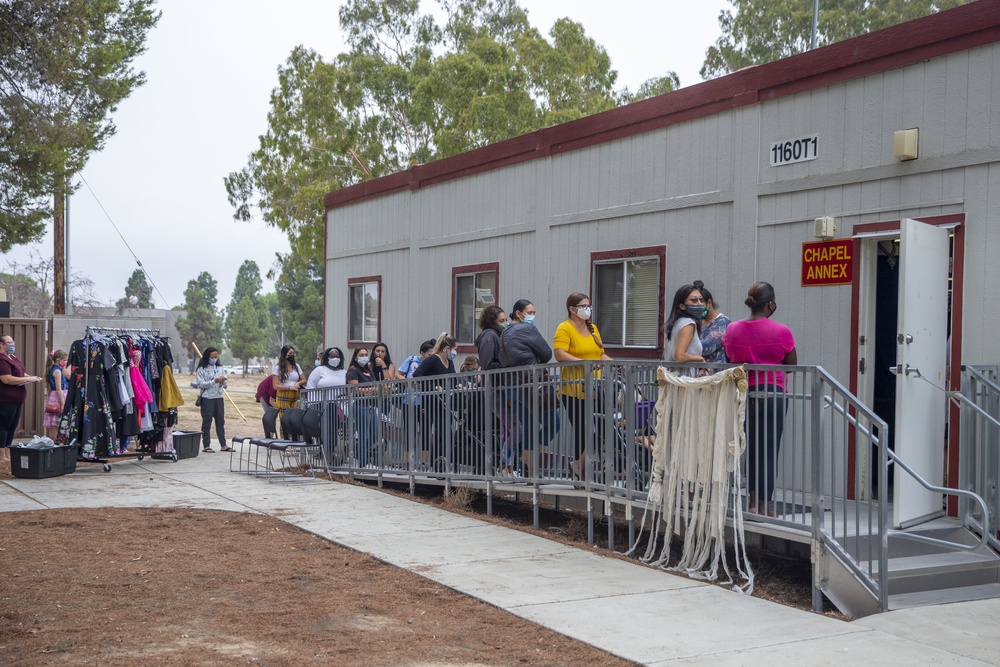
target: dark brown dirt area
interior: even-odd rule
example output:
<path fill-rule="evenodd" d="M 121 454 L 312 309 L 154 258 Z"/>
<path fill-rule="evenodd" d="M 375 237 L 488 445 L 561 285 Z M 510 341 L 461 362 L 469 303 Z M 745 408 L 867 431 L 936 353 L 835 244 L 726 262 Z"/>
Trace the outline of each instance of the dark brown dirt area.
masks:
<path fill-rule="evenodd" d="M 329 664 L 440 667 L 464 666 L 563 665 L 625 666 L 633 664 L 533 624 L 416 575 L 330 543 L 268 516 L 203 510 L 106 508 L 0 512 L 0 665 L 32 665 L 239 664 L 272 665 Z"/>

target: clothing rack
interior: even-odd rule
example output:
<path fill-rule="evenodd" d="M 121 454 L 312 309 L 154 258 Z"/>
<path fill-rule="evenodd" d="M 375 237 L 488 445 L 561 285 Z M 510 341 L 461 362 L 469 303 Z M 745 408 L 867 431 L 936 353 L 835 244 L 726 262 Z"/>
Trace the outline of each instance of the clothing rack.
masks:
<path fill-rule="evenodd" d="M 159 329 L 120 327 L 104 327 L 87 325 L 83 341 L 85 353 L 90 350 L 90 346 L 95 339 L 95 335 L 105 335 L 112 336 L 116 335 L 145 336 L 153 336 L 168 339 L 162 336 Z M 100 458 L 88 459 L 82 458 L 82 448 L 81 453 L 78 457 L 78 461 L 93 462 L 101 463 L 104 472 L 111 472 L 111 466 L 109 460 Z M 87 362 L 84 366 L 84 388 L 89 388 L 89 383 L 92 360 L 89 354 L 87 354 Z"/>

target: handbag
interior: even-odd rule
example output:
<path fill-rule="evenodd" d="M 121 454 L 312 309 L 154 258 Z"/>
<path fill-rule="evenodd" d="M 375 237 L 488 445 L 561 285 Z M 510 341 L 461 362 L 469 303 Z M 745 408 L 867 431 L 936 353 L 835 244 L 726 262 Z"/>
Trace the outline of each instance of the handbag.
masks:
<path fill-rule="evenodd" d="M 196 399 L 194 405 L 199 408 L 202 404 L 202 392 L 200 391 Z"/>
<path fill-rule="evenodd" d="M 49 414 L 61 414 L 62 410 L 62 405 L 57 401 L 50 401 L 45 404 L 45 412 Z"/>

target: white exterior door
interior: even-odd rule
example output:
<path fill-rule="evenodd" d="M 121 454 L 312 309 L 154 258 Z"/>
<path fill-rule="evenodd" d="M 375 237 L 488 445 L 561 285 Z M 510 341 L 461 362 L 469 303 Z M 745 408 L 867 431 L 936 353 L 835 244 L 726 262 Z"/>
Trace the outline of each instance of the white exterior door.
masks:
<path fill-rule="evenodd" d="M 943 483 L 946 396 L 938 387 L 945 387 L 946 341 L 948 309 L 949 230 L 905 218 L 900 227 L 901 256 L 898 313 L 895 446 L 897 455 L 931 484 L 939 486 Z M 942 512 L 942 495 L 927 490 L 904 471 L 896 469 L 894 476 L 893 523 L 897 528 L 913 525 Z"/>

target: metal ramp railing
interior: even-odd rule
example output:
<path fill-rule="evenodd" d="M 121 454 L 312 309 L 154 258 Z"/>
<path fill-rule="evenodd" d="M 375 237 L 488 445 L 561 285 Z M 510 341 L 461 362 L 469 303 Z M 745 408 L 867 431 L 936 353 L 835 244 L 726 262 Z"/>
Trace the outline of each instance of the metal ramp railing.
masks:
<path fill-rule="evenodd" d="M 468 486 L 485 492 L 489 512 L 494 494 L 515 492 L 532 501 L 537 524 L 540 498 L 575 498 L 586 507 L 589 538 L 594 541 L 595 508 L 607 517 L 609 548 L 615 548 L 614 507 L 622 509 L 630 528 L 644 509 L 652 467 L 651 447 L 655 434 L 652 405 L 656 397 L 656 370 L 660 362 L 615 362 L 563 364 L 330 388 L 303 392 L 303 406 L 323 409 L 323 439 L 332 472 L 385 484 Z M 814 557 L 813 608 L 822 609 L 824 595 L 849 614 L 861 615 L 889 609 L 891 540 L 914 539 L 889 529 L 889 469 L 906 475 L 910 468 L 884 446 L 890 427 L 821 366 L 745 366 L 749 373 L 784 374 L 784 388 L 757 387 L 753 399 L 761 402 L 756 425 L 762 443 L 779 421 L 781 432 L 773 457 L 747 472 L 748 485 L 733 500 L 749 510 L 750 490 L 765 489 L 767 511 L 747 516 L 746 531 L 773 535 L 794 535 L 796 540 L 811 543 Z M 997 512 L 978 501 L 976 490 L 963 487 L 962 502 L 993 526 Z M 982 401 L 997 400 L 996 386 L 971 375 Z M 965 542 L 932 537 L 935 546 L 960 551 L 969 547 Z M 566 394 L 578 397 L 582 411 L 571 413 Z M 674 370 L 719 367 L 703 364 L 688 364 Z M 924 483 L 942 494 L 955 492 Z M 989 484 L 994 482 L 975 480 L 976 489 Z"/>

